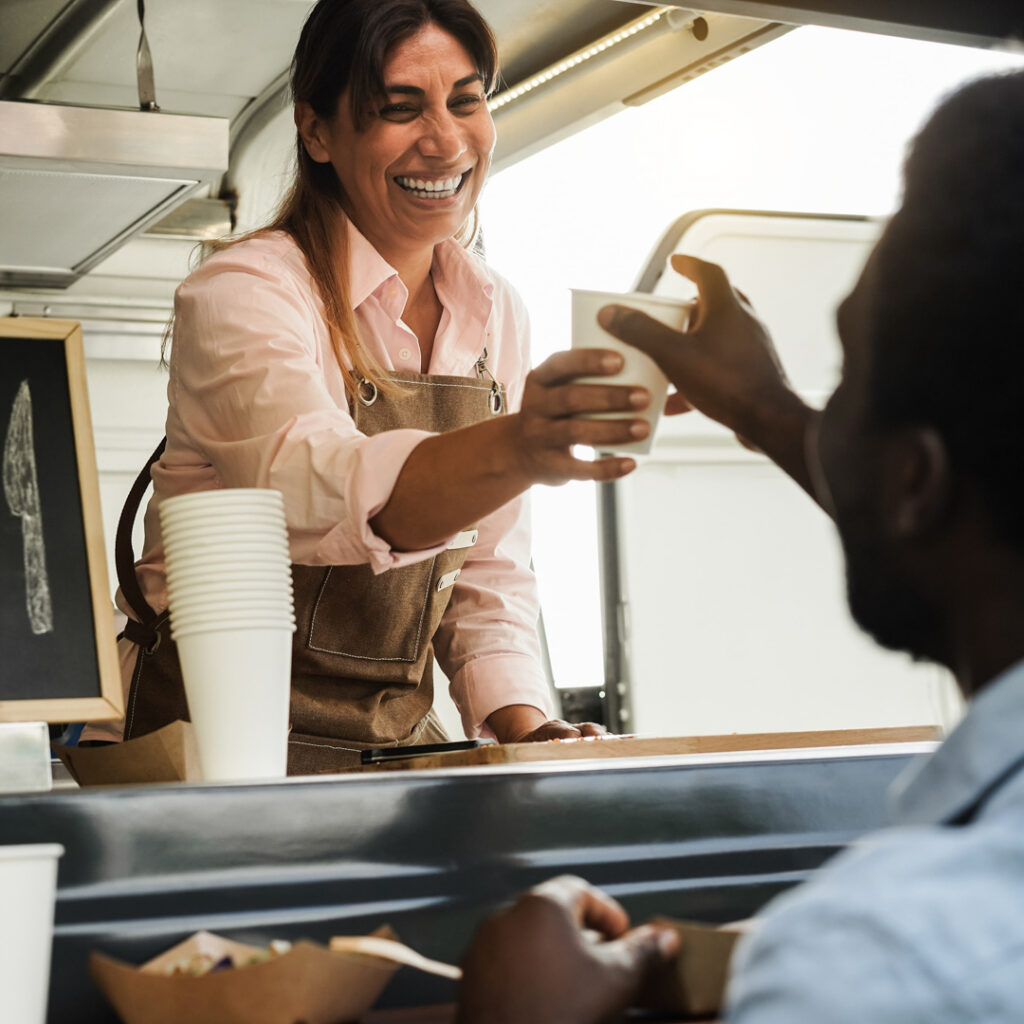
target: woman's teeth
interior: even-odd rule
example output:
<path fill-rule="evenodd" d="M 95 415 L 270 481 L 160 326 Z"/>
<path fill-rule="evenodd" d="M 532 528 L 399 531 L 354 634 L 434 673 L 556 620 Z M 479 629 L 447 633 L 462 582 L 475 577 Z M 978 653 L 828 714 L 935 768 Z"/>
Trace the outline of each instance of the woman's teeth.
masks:
<path fill-rule="evenodd" d="M 444 180 L 428 180 L 399 176 L 395 178 L 396 183 L 405 190 L 420 198 L 429 199 L 444 199 L 452 196 L 459 191 L 467 172 Z"/>

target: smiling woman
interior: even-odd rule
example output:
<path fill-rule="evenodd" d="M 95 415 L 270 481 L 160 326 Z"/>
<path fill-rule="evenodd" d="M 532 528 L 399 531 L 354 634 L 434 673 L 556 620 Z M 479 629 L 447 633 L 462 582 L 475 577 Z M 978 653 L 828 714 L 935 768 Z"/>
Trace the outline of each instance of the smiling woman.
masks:
<path fill-rule="evenodd" d="M 156 508 L 170 495 L 224 487 L 271 487 L 284 493 L 298 623 L 292 657 L 290 771 L 323 770 L 351 762 L 360 748 L 444 739 L 432 714 L 434 654 L 446 672 L 468 736 L 489 732 L 504 741 L 594 735 L 599 725 L 572 726 L 555 719 L 536 634 L 537 611 L 524 494 L 533 483 L 616 478 L 633 469 L 632 459 L 577 460 L 572 445 L 611 446 L 647 434 L 644 420 L 584 420 L 576 413 L 643 408 L 649 397 L 629 388 L 576 383 L 577 376 L 614 374 L 621 358 L 594 350 L 557 353 L 530 374 L 527 317 L 516 292 L 472 251 L 476 203 L 488 171 L 496 135 L 485 101 L 497 78 L 495 47 L 488 26 L 466 0 L 319 0 L 304 26 L 292 65 L 298 172 L 272 224 L 241 239 L 227 240 L 176 292 L 166 448 L 154 456 L 145 548 L 133 574 L 131 553 L 121 552 L 120 605 L 130 618 L 121 649 L 128 704 L 125 736 L 140 735 L 187 714 L 177 655 L 168 631 L 164 553 Z"/>
<path fill-rule="evenodd" d="M 418 336 L 421 372 L 428 372 L 432 345 L 443 312 L 429 273 L 434 247 L 473 223 L 477 199 L 489 168 L 496 135 L 484 96 L 494 78 L 493 55 L 483 57 L 488 67 L 481 73 L 464 44 L 436 24 L 428 24 L 413 36 L 396 44 L 388 58 L 375 113 L 342 101 L 330 117 L 320 116 L 308 101 L 296 105 L 296 121 L 306 153 L 314 162 L 331 165 L 341 187 L 341 205 L 350 221 L 391 265 L 423 285 L 410 295 L 402 317 Z"/>

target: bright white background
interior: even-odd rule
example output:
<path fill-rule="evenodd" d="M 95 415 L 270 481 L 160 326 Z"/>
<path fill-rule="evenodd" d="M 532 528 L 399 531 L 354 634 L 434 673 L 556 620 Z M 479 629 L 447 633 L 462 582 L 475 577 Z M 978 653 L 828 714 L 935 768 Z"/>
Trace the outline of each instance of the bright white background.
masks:
<path fill-rule="evenodd" d="M 482 208 L 489 262 L 519 288 L 533 319 L 534 362 L 569 344 L 569 287 L 629 291 L 661 233 L 682 213 L 712 207 L 885 215 L 898 203 L 900 168 L 906 143 L 944 93 L 978 74 L 1024 65 L 1022 56 L 823 29 L 801 28 L 640 108 L 630 109 L 497 174 L 488 185 Z M 533 490 L 535 556 L 556 683 L 563 688 L 603 683 L 594 488 L 590 484 Z"/>

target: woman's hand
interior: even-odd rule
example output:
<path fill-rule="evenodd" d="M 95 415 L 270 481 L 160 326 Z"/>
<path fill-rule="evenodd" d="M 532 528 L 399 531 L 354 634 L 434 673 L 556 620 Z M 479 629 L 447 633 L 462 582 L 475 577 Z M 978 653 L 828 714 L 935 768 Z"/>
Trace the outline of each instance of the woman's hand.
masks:
<path fill-rule="evenodd" d="M 629 918 L 617 902 L 579 878 L 565 876 L 548 881 L 522 896 L 512 908 L 486 921 L 479 929 L 464 959 L 457 1017 L 457 1024 L 596 1024 L 629 1005 L 651 970 L 676 953 L 679 939 L 674 931 L 646 926 L 629 931 Z"/>
<path fill-rule="evenodd" d="M 592 461 L 575 458 L 571 450 L 573 445 L 585 445 L 600 449 L 643 440 L 649 433 L 649 425 L 641 418 L 606 419 L 600 420 L 581 418 L 580 414 L 607 412 L 638 412 L 649 405 L 650 395 L 644 388 L 579 382 L 576 378 L 614 375 L 622 369 L 623 358 L 612 350 L 576 349 L 555 353 L 531 372 L 526 380 L 520 411 L 509 418 L 514 422 L 512 443 L 521 471 L 532 483 L 561 484 L 573 479 L 607 481 L 627 475 L 635 466 L 634 459 L 613 457 Z"/>
<path fill-rule="evenodd" d="M 613 351 L 581 349 L 556 353 L 527 376 L 520 412 L 428 437 L 413 449 L 403 466 L 386 505 L 369 521 L 374 532 L 398 551 L 422 550 L 445 542 L 460 529 L 494 511 L 536 483 L 561 484 L 571 480 L 610 481 L 626 475 L 637 466 L 632 458 L 609 457 L 593 461 L 573 457 L 572 445 L 613 446 L 646 438 L 650 428 L 644 419 L 595 420 L 575 418 L 578 413 L 643 410 L 650 402 L 649 392 L 642 388 L 577 382 L 576 377 L 606 377 L 622 369 L 622 357 Z"/>
<path fill-rule="evenodd" d="M 608 735 L 604 726 L 597 723 L 584 723 L 572 724 L 560 719 L 548 719 L 540 709 L 529 705 L 510 705 L 499 709 L 488 716 L 487 723 L 500 743 L 540 742 L 557 739 L 578 739 L 586 737 L 600 737 Z"/>
<path fill-rule="evenodd" d="M 570 723 L 560 719 L 552 719 L 546 721 L 536 728 L 510 741 L 519 743 L 542 742 L 553 740 L 562 740 L 605 737 L 609 735 L 607 729 L 601 724 L 592 722 L 576 723 Z"/>
<path fill-rule="evenodd" d="M 807 489 L 811 490 L 804 454 L 804 434 L 814 414 L 790 388 L 768 331 L 744 296 L 735 290 L 721 266 L 679 254 L 672 256 L 672 267 L 697 285 L 699 297 L 690 325 L 681 333 L 640 312 L 620 306 L 604 307 L 597 319 L 613 335 L 645 352 L 658 364 L 683 398 L 676 400 L 677 411 L 687 404 L 734 431 L 745 446 L 763 451 Z"/>

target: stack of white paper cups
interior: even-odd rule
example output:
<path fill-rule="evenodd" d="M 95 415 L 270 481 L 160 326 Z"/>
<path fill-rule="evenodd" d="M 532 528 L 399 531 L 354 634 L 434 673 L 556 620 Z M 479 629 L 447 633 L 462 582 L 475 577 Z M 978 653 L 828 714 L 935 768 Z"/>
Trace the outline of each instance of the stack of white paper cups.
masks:
<path fill-rule="evenodd" d="M 227 489 L 186 494 L 164 500 L 159 509 L 165 551 L 171 631 L 178 650 L 189 711 L 204 779 L 217 780 L 283 777 L 286 773 L 292 637 L 295 627 L 287 530 L 281 493 L 270 489 Z"/>

